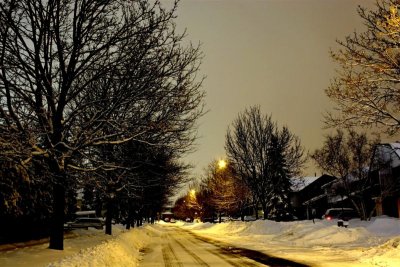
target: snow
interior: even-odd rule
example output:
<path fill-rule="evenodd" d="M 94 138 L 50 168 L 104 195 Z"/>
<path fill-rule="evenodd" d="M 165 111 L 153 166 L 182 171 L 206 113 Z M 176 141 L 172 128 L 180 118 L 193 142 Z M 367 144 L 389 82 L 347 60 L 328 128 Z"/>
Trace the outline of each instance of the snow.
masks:
<path fill-rule="evenodd" d="M 383 217 L 376 218 L 375 219 L 371 224 L 366 227 L 370 232 L 378 236 L 396 236 L 396 235 L 400 236 L 400 223 L 399 219 L 395 218 Z"/>
<path fill-rule="evenodd" d="M 238 246 L 259 250 L 278 257 L 282 257 L 312 265 L 323 266 L 400 266 L 400 219 L 381 216 L 370 221 L 352 220 L 348 223 L 350 228 L 338 227 L 335 220 L 331 221 L 317 220 L 314 225 L 312 221 L 278 222 L 264 220 L 244 223 L 240 222 L 232 222 L 214 225 L 209 223 L 203 224 L 187 224 L 182 227 L 197 234 L 229 243 Z"/>
<path fill-rule="evenodd" d="M 291 189 L 293 192 L 298 192 L 300 191 L 315 181 L 321 177 L 313 176 L 307 176 L 305 177 L 300 177 L 292 178 L 291 180 L 292 184 Z"/>
<path fill-rule="evenodd" d="M 76 267 L 83 266 L 81 267 L 100 266 L 137 266 L 137 262 L 139 257 L 139 249 L 144 245 L 142 236 L 144 232 L 142 231 L 137 231 L 136 235 L 131 232 L 118 235 L 115 239 L 107 241 L 96 246 L 84 249 L 78 253 L 51 264 L 48 266 L 57 267 Z"/>
<path fill-rule="evenodd" d="M 286 258 L 315 266 L 400 266 L 400 219 L 381 216 L 368 221 L 350 220 L 348 228 L 338 227 L 336 221 L 315 220 L 315 224 L 311 221 L 277 222 L 266 220 L 259 220 L 251 222 L 232 221 L 219 224 L 203 223 L 190 223 L 178 222 L 174 224 L 159 222 L 157 228 L 151 225 L 146 225 L 145 227 L 126 230 L 121 226 L 113 226 L 113 236 L 104 235 L 103 231 L 94 229 L 86 230 L 74 230 L 72 237 L 65 239 L 65 251 L 55 251 L 47 249 L 47 243 L 38 245 L 26 244 L 26 247 L 4 250 L 5 246 L 0 247 L 0 266 L 7 267 L 37 266 L 60 267 L 83 266 L 139 266 L 141 250 L 151 243 L 151 238 L 160 235 L 160 231 L 166 227 L 180 227 L 196 234 L 226 242 L 236 246 L 259 250 L 274 256 Z"/>
<path fill-rule="evenodd" d="M 93 266 L 138 266 L 139 252 L 141 247 L 145 246 L 146 242 L 149 238 L 143 230 L 139 229 L 125 230 L 122 225 L 113 225 L 113 236 L 105 235 L 103 230 L 98 230 L 91 228 L 88 230 L 81 229 L 73 230 L 64 241 L 64 250 L 60 251 L 48 249 L 48 241 L 39 242 L 42 244 L 33 245 L 28 242 L 23 247 L 23 244 L 18 244 L 19 248 L 9 249 L 13 247 L 9 245 L 4 245 L 0 246 L 0 266 L 5 267 L 24 267 L 47 266 L 52 267 Z"/>

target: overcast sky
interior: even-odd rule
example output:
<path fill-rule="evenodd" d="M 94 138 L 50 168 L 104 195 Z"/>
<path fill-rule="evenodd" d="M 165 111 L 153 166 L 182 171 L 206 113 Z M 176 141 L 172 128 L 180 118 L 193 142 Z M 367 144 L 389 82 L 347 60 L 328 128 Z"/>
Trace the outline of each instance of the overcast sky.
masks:
<path fill-rule="evenodd" d="M 312 151 L 321 146 L 325 132 L 323 128 L 323 113 L 332 108 L 332 104 L 324 92 L 334 75 L 335 66 L 329 55 L 329 50 L 336 47 L 335 39 L 342 39 L 354 31 L 363 29 L 362 22 L 357 13 L 357 5 L 372 7 L 376 0 L 182 0 L 179 6 L 177 24 L 180 30 L 187 29 L 187 39 L 195 43 L 201 42 L 204 55 L 201 73 L 206 76 L 203 87 L 207 94 L 206 107 L 209 111 L 199 122 L 199 138 L 197 151 L 184 159 L 194 164 L 193 175 L 199 177 L 204 169 L 213 159 L 225 158 L 224 144 L 227 128 L 244 108 L 254 105 L 259 105 L 264 113 L 271 114 L 274 121 L 281 127 L 285 125 L 301 139 L 303 145 L 307 151 Z M 305 169 L 305 175 L 314 175 L 315 168 Z"/>

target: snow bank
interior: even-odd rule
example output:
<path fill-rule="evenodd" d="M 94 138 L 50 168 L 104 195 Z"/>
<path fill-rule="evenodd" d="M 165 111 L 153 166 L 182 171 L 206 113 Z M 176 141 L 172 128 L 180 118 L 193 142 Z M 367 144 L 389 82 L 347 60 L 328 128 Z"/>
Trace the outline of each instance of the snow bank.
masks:
<path fill-rule="evenodd" d="M 160 222 L 163 226 L 176 226 L 210 238 L 214 238 L 238 246 L 258 250 L 273 255 L 305 263 L 314 266 L 400 266 L 400 219 L 381 216 L 370 221 L 351 220 L 349 228 L 337 227 L 336 221 L 329 221 L 317 220 L 315 224 L 311 221 L 279 222 L 260 220 L 252 222 L 228 222 L 219 224 L 178 222 L 173 224 Z M 138 266 L 138 261 L 140 257 L 140 249 L 154 245 L 154 237 L 159 237 L 165 234 L 163 227 L 148 226 L 127 230 L 120 226 L 113 227 L 113 236 L 107 236 L 100 230 L 91 229 L 87 230 L 76 230 L 72 232 L 74 236 L 65 240 L 65 251 L 56 251 L 47 249 L 47 244 L 31 246 L 0 252 L 0 266 L 20 267 L 33 266 L 64 267 L 81 266 L 85 267 L 128 266 Z"/>
<path fill-rule="evenodd" d="M 368 231 L 378 236 L 389 236 L 400 235 L 400 220 L 396 218 L 392 218 L 384 216 L 375 219 L 371 224 L 367 226 Z"/>
<path fill-rule="evenodd" d="M 131 230 L 120 234 L 115 238 L 90 248 L 83 249 L 78 253 L 48 265 L 50 267 L 77 267 L 112 266 L 138 266 L 139 250 L 146 245 L 150 237 L 147 231 L 140 231 L 143 229 L 133 229 Z"/>
<path fill-rule="evenodd" d="M 311 221 L 277 222 L 266 220 L 260 220 L 252 222 L 227 222 L 219 224 L 201 223 L 181 226 L 197 234 L 214 238 L 240 246 L 261 250 L 276 256 L 282 256 L 300 261 L 306 261 L 311 265 L 318 265 L 324 260 L 324 266 L 335 266 L 337 262 L 347 263 L 342 266 L 400 266 L 400 219 L 382 216 L 369 221 L 351 220 L 348 228 L 337 227 L 337 221 L 316 220 L 315 224 Z"/>
<path fill-rule="evenodd" d="M 390 240 L 379 246 L 368 249 L 363 252 L 360 258 L 362 262 L 368 263 L 374 266 L 400 266 L 400 237 L 390 239 Z"/>
<path fill-rule="evenodd" d="M 207 234 L 214 234 L 218 235 L 225 234 L 234 234 L 242 236 L 250 236 L 259 235 L 270 236 L 275 239 L 294 241 L 299 240 L 310 242 L 316 245 L 331 244 L 342 244 L 352 242 L 363 242 L 367 239 L 373 237 L 388 237 L 400 235 L 400 220 L 397 218 L 391 218 L 383 216 L 375 218 L 368 222 L 357 220 L 351 220 L 348 228 L 341 227 L 337 227 L 337 221 L 328 221 L 318 220 L 314 223 L 310 221 L 278 222 L 266 220 L 260 220 L 252 222 L 227 222 L 219 224 L 201 223 L 181 224 L 186 229 L 196 231 Z"/>

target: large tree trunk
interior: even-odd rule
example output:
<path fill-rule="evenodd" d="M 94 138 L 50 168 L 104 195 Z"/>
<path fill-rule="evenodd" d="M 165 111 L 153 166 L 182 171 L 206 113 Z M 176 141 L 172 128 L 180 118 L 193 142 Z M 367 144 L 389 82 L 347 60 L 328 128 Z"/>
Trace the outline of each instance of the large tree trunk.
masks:
<path fill-rule="evenodd" d="M 253 201 L 253 208 L 255 215 L 256 219 L 258 220 L 259 219 L 258 212 L 258 201 Z"/>
<path fill-rule="evenodd" d="M 128 212 L 126 220 L 126 229 L 129 230 L 131 226 L 132 217 L 131 212 L 130 206 L 128 209 Z"/>
<path fill-rule="evenodd" d="M 264 201 L 263 200 L 261 204 L 262 204 L 263 215 L 263 219 L 267 219 L 268 217 L 267 207 L 267 203 Z M 258 209 L 256 212 L 258 213 Z"/>
<path fill-rule="evenodd" d="M 63 227 L 64 221 L 65 196 L 65 189 L 63 183 L 56 182 L 53 187 L 53 218 L 51 228 L 49 248 L 59 250 L 63 250 L 63 237 L 64 231 Z"/>
<path fill-rule="evenodd" d="M 112 233 L 112 228 L 113 206 L 114 199 L 113 198 L 109 198 L 107 202 L 107 209 L 105 225 L 105 234 L 111 235 Z"/>

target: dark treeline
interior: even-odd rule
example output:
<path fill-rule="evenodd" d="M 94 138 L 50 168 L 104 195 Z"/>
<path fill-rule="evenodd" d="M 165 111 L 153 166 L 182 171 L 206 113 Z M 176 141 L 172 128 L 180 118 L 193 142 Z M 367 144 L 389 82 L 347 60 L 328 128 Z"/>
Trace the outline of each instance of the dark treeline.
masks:
<path fill-rule="evenodd" d="M 22 231 L 16 227 L 18 221 L 29 232 L 47 234 L 48 230 L 35 230 L 36 225 L 46 229 L 50 226 L 50 248 L 63 250 L 63 224 L 76 207 L 75 201 L 79 190 L 84 190 L 86 204 L 108 212 L 107 221 L 110 226 L 111 217 L 131 211 L 155 212 L 175 187 L 181 182 L 186 166 L 179 162 L 179 158 L 191 149 L 196 136 L 196 121 L 203 113 L 204 92 L 200 89 L 203 80 L 196 77 L 200 65 L 201 53 L 198 46 L 183 43 L 186 33 L 176 33 L 174 20 L 176 16 L 177 2 L 173 3 L 170 9 L 165 9 L 157 0 L 152 3 L 143 0 L 125 1 L 70 0 L 64 1 L 19 1 L 5 0 L 0 3 L 0 123 L 1 206 L 1 236 L 11 232 Z M 111 229 L 106 227 L 109 234 Z"/>

